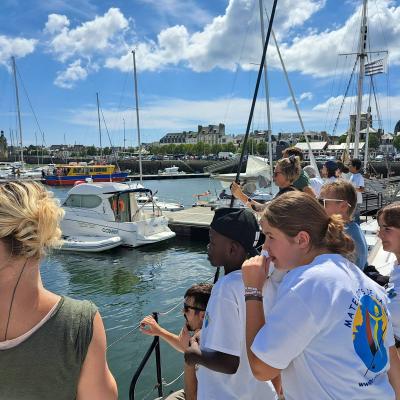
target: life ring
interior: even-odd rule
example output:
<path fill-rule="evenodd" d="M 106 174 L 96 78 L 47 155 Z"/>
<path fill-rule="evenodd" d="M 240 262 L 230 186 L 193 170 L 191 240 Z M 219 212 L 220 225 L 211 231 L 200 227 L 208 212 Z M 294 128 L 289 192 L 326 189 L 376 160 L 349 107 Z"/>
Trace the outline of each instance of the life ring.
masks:
<path fill-rule="evenodd" d="M 125 207 L 124 201 L 121 199 L 119 199 L 118 202 L 118 212 L 123 212 Z M 112 208 L 115 213 L 117 210 L 117 202 L 115 198 L 112 203 Z"/>

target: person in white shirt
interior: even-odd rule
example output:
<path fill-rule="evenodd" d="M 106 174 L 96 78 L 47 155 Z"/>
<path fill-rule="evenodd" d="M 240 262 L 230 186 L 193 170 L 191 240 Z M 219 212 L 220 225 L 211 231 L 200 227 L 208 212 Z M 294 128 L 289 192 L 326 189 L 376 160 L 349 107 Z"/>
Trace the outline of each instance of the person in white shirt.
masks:
<path fill-rule="evenodd" d="M 351 173 L 349 180 L 355 188 L 357 193 L 357 208 L 354 214 L 353 218 L 356 223 L 360 225 L 360 208 L 363 201 L 362 193 L 365 191 L 365 186 L 364 179 L 361 173 L 362 164 L 360 159 L 352 159 L 350 164 L 349 169 Z"/>
<path fill-rule="evenodd" d="M 388 289 L 388 295 L 390 300 L 389 309 L 393 322 L 393 329 L 396 342 L 396 346 L 399 352 L 400 342 L 400 202 L 395 202 L 385 207 L 379 211 L 377 216 L 380 229 L 378 235 L 382 241 L 383 249 L 386 251 L 394 253 L 396 257 L 396 262 L 390 275 Z"/>
<path fill-rule="evenodd" d="M 324 182 L 333 182 L 337 180 L 337 174 L 339 170 L 338 164 L 333 160 L 329 160 L 324 163 L 324 164 L 321 171 L 321 174 L 324 179 Z"/>
<path fill-rule="evenodd" d="M 310 184 L 315 193 L 316 197 L 318 197 L 320 193 L 321 188 L 324 182 L 323 181 L 317 174 L 314 167 L 310 165 L 303 167 L 303 171 L 308 175 L 310 182 Z"/>
<path fill-rule="evenodd" d="M 246 336 L 248 359 L 255 378 L 263 380 L 271 379 L 281 373 L 283 391 L 286 400 L 322 400 L 326 399 L 391 400 L 400 397 L 400 361 L 394 345 L 391 317 L 387 310 L 387 297 L 385 291 L 368 277 L 345 257 L 355 249 L 352 240 L 345 234 L 342 219 L 337 215 L 328 216 L 322 206 L 314 199 L 302 193 L 294 192 L 285 194 L 268 204 L 261 220 L 261 226 L 266 237 L 265 246 L 269 253 L 269 257 L 256 256 L 244 262 L 242 268 L 243 283 L 257 295 L 246 296 Z M 267 277 L 270 262 L 274 262 L 275 268 L 288 270 L 278 289 L 275 302 L 271 310 L 265 310 L 259 293 Z"/>
<path fill-rule="evenodd" d="M 244 299 L 245 289 L 243 285 L 241 273 L 241 266 L 249 254 L 256 254 L 255 247 L 259 239 L 260 233 L 258 224 L 254 216 L 249 210 L 222 208 L 216 210 L 210 229 L 210 241 L 208 247 L 208 254 L 210 262 L 213 266 L 224 266 L 225 275 L 217 281 L 213 288 L 202 327 L 199 346 L 195 338 L 191 340 L 191 346 L 185 351 L 185 362 L 190 365 L 199 364 L 197 372 L 198 385 L 197 400 L 270 400 L 275 399 L 275 392 L 270 382 L 259 382 L 252 374 L 247 357 L 245 335 L 245 303 Z M 274 301 L 266 296 L 266 301 Z"/>

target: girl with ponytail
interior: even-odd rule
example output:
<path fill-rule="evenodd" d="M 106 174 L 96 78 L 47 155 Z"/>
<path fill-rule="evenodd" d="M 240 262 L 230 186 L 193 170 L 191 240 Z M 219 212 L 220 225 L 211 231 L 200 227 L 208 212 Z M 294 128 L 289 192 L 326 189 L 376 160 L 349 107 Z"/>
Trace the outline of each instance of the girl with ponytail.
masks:
<path fill-rule="evenodd" d="M 246 313 L 246 341 L 249 364 L 256 379 L 269 380 L 281 374 L 283 390 L 286 400 L 354 399 L 389 399 L 400 398 L 400 362 L 395 349 L 390 315 L 387 311 L 387 299 L 385 291 L 346 258 L 354 252 L 354 243 L 345 232 L 342 217 L 338 215 L 328 216 L 317 200 L 301 192 L 290 192 L 283 195 L 269 203 L 262 216 L 261 225 L 266 238 L 264 248 L 269 253 L 268 257 L 258 256 L 245 261 L 242 267 L 242 275 L 245 287 Z M 288 271 L 278 289 L 274 305 L 266 316 L 264 312 L 261 291 L 268 276 L 271 261 L 278 270 Z"/>

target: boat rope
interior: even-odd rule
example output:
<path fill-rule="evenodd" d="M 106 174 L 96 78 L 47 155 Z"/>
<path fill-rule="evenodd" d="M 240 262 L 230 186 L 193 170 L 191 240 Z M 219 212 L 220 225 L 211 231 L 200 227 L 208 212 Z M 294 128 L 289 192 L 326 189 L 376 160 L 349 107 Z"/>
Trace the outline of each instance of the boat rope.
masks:
<path fill-rule="evenodd" d="M 170 382 L 169 383 L 165 382 L 164 377 L 162 380 L 162 385 L 163 387 L 167 387 L 170 386 L 176 382 L 184 375 L 184 371 L 182 371 L 177 377 Z"/>
<path fill-rule="evenodd" d="M 107 350 L 114 345 L 131 334 L 140 327 L 140 323 L 139 323 L 135 325 L 135 327 L 125 334 L 121 336 L 121 337 L 117 339 L 106 347 L 106 351 Z"/>
<path fill-rule="evenodd" d="M 158 387 L 158 384 L 157 384 L 146 394 L 145 395 L 142 399 L 142 400 L 146 400 Z"/>

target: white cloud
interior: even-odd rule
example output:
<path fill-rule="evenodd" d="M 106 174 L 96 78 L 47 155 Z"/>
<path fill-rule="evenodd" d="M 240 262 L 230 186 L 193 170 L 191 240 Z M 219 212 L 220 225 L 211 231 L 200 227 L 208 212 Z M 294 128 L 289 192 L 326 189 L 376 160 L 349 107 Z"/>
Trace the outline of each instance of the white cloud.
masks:
<path fill-rule="evenodd" d="M 112 49 L 115 52 L 118 47 L 123 42 L 123 34 L 128 26 L 128 21 L 118 8 L 111 8 L 102 16 L 96 16 L 93 20 L 85 22 L 73 29 L 69 29 L 69 21 L 66 16 L 51 14 L 48 19 L 46 26 L 54 30 L 48 33 L 56 33 L 50 40 L 48 44 L 50 50 L 60 61 L 64 62 L 74 57 L 80 57 L 89 58 L 94 55 L 104 54 Z"/>
<path fill-rule="evenodd" d="M 81 60 L 77 60 L 70 64 L 66 70 L 58 73 L 56 78 L 54 82 L 56 86 L 68 89 L 72 88 L 77 81 L 84 80 L 88 75 L 88 71 L 81 66 Z"/>
<path fill-rule="evenodd" d="M 310 92 L 305 92 L 300 95 L 300 101 L 305 99 L 308 100 L 312 100 L 313 98 L 313 94 Z"/>
<path fill-rule="evenodd" d="M 48 16 L 48 20 L 45 25 L 45 31 L 51 34 L 54 34 L 61 31 L 69 26 L 70 22 L 66 16 L 64 15 L 55 14 L 51 14 Z"/>
<path fill-rule="evenodd" d="M 211 70 L 215 68 L 234 70 L 239 63 L 247 67 L 250 62 L 259 62 L 261 51 L 261 44 L 258 2 L 251 0 L 230 0 L 224 15 L 216 17 L 200 31 L 190 34 L 185 26 L 179 25 L 162 30 L 155 41 L 143 41 L 136 45 L 138 57 L 141 61 L 140 68 L 151 70 L 159 70 L 172 65 L 176 65 L 181 62 L 193 70 L 198 72 Z M 325 0 L 284 0 L 276 17 L 277 33 L 283 35 L 291 29 L 300 26 L 325 4 Z M 125 55 L 119 58 L 110 56 L 105 65 L 111 68 L 117 68 L 123 71 L 131 70 L 131 61 L 129 55 Z"/>
<path fill-rule="evenodd" d="M 0 35 L 0 63 L 8 68 L 11 56 L 15 56 L 16 58 L 20 58 L 24 57 L 29 54 L 33 53 L 37 44 L 37 40 L 33 39 L 29 39 L 18 37 L 14 38 Z"/>

